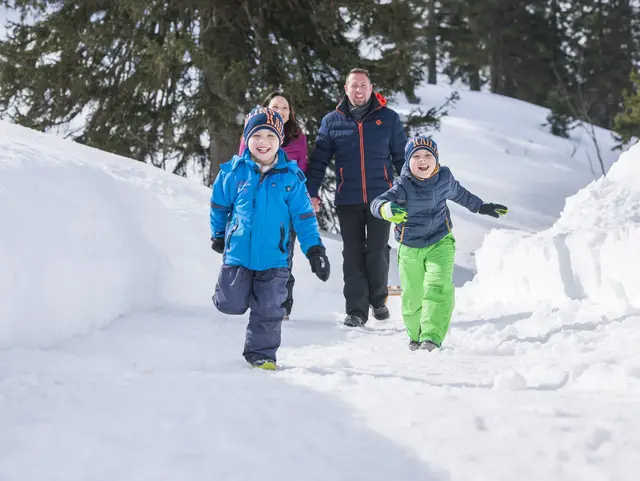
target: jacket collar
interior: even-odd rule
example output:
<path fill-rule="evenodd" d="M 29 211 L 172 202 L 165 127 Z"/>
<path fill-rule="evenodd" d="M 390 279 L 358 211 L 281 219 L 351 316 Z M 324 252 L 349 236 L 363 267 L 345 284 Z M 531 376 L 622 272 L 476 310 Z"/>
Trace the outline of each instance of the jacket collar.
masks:
<path fill-rule="evenodd" d="M 372 112 L 386 106 L 387 102 L 386 98 L 380 94 L 376 92 L 372 93 L 370 113 Z M 339 103 L 336 108 L 336 110 L 344 115 L 348 115 L 349 109 L 349 101 L 348 96 L 344 95 Z"/>
<path fill-rule="evenodd" d="M 232 160 L 231 171 L 235 170 L 236 168 L 242 164 L 246 164 L 249 167 L 258 172 L 259 172 L 259 165 L 252 159 L 248 146 L 243 152 L 242 156 L 235 155 Z M 277 154 L 278 158 L 276 164 L 268 172 L 288 170 L 287 158 L 285 153 L 283 149 L 280 147 Z"/>

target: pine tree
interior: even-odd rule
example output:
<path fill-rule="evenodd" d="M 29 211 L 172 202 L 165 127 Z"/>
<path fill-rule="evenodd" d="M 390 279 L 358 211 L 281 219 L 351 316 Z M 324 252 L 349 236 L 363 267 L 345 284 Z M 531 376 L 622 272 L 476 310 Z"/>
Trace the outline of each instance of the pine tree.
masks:
<path fill-rule="evenodd" d="M 220 162 L 227 161 L 237 149 L 244 113 L 259 102 L 269 90 L 280 88 L 286 90 L 313 140 L 320 118 L 333 108 L 341 95 L 346 71 L 367 62 L 359 54 L 359 40 L 347 36 L 356 19 L 345 19 L 344 10 L 360 2 L 325 0 L 155 0 L 96 0 L 90 1 L 0 0 L 0 5 L 20 10 L 23 20 L 8 26 L 8 38 L 0 42 L 0 110 L 19 124 L 45 131 L 73 123 L 81 126 L 68 137 L 83 143 L 150 163 L 182 175 L 196 171 L 207 185 L 213 180 Z M 400 88 L 411 76 L 411 69 L 402 76 L 388 72 L 383 61 L 372 61 L 380 87 L 391 92 Z"/>
<path fill-rule="evenodd" d="M 451 83 L 460 80 L 469 86 L 471 90 L 479 91 L 488 80 L 487 71 L 489 60 L 484 32 L 484 26 L 481 20 L 481 13 L 485 2 L 475 2 L 471 0 L 459 0 L 461 1 L 444 2 L 439 10 L 442 19 L 440 23 L 441 51 L 448 59 L 444 69 L 444 74 L 448 76 Z"/>
<path fill-rule="evenodd" d="M 640 13 L 640 9 L 628 0 L 575 0 L 567 12 L 569 29 L 572 33 L 567 47 L 571 54 L 566 63 L 567 77 L 559 82 L 564 95 L 563 103 L 571 107 L 575 119 L 610 129 L 613 125 L 615 115 L 622 109 L 622 91 L 632 87 L 629 75 L 633 68 L 634 59 L 638 58 L 638 37 L 635 23 Z"/>
<path fill-rule="evenodd" d="M 353 15 L 360 34 L 360 39 L 369 51 L 370 60 L 366 64 L 372 75 L 372 79 L 376 85 L 400 85 L 409 102 L 416 103 L 420 100 L 415 96 L 415 87 L 423 80 L 425 63 L 421 49 L 423 32 L 421 19 L 425 10 L 424 0 L 396 0 L 392 2 L 360 2 L 356 0 L 349 10 Z"/>
<path fill-rule="evenodd" d="M 623 90 L 623 100 L 624 110 L 618 113 L 614 119 L 614 128 L 619 137 L 618 139 L 620 143 L 619 148 L 628 143 L 634 138 L 637 140 L 640 139 L 640 71 L 633 71 L 630 77 L 633 84 L 632 90 Z"/>

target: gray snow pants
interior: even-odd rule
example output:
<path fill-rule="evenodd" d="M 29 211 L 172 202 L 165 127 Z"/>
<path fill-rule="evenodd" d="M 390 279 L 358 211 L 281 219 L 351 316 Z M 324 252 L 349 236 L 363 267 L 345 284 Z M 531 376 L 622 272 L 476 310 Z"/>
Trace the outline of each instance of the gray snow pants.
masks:
<path fill-rule="evenodd" d="M 267 360 L 276 361 L 276 352 L 281 343 L 281 324 L 286 311 L 283 304 L 287 298 L 287 283 L 289 276 L 289 268 L 275 268 L 262 271 L 254 271 L 241 266 L 222 265 L 213 297 L 213 303 L 220 312 L 233 315 L 242 315 L 250 308 L 249 322 L 246 330 L 245 345 L 243 355 L 248 362 L 256 360 Z"/>

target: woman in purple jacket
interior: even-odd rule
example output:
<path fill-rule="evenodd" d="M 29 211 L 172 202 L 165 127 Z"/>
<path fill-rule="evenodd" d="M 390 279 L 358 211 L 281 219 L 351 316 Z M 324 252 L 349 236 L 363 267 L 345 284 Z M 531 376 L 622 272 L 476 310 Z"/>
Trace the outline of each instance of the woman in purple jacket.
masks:
<path fill-rule="evenodd" d="M 295 161 L 300 169 L 305 173 L 307 172 L 308 161 L 307 156 L 307 140 L 298 123 L 293 109 L 284 93 L 276 91 L 269 94 L 265 99 L 262 106 L 267 107 L 279 113 L 284 122 L 284 140 L 281 147 L 284 151 L 290 161 Z M 287 284 L 288 295 L 286 300 L 283 305 L 286 310 L 286 315 L 284 320 L 288 320 L 292 309 L 293 301 L 293 290 L 295 279 L 292 273 L 292 260 L 296 236 L 292 227 L 290 230 L 291 234 L 288 245 L 289 259 L 289 276 Z M 246 147 L 244 139 L 241 139 L 239 150 L 239 155 L 242 155 Z"/>

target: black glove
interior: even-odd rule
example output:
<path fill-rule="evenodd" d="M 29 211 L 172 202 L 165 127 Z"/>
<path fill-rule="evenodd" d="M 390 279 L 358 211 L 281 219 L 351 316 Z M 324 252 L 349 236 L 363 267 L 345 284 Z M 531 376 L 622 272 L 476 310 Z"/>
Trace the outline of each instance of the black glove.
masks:
<path fill-rule="evenodd" d="M 490 203 L 484 203 L 480 208 L 478 212 L 479 214 L 486 215 L 496 218 L 498 218 L 508 213 L 508 209 L 505 205 Z"/>
<path fill-rule="evenodd" d="M 212 241 L 211 248 L 216 252 L 221 254 L 224 252 L 225 246 L 225 241 L 224 237 L 220 238 L 216 237 L 216 238 L 212 237 L 211 240 Z"/>
<path fill-rule="evenodd" d="M 326 282 L 330 275 L 330 264 L 326 254 L 326 250 L 324 246 L 320 245 L 317 245 L 310 248 L 307 252 L 307 256 L 311 265 L 311 269 L 321 281 Z"/>

